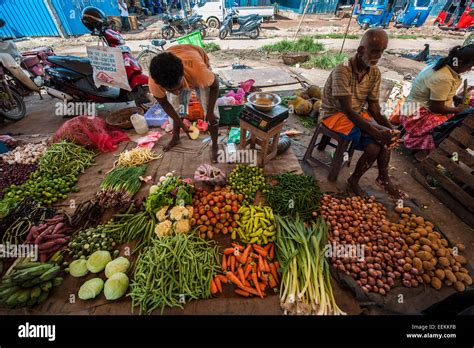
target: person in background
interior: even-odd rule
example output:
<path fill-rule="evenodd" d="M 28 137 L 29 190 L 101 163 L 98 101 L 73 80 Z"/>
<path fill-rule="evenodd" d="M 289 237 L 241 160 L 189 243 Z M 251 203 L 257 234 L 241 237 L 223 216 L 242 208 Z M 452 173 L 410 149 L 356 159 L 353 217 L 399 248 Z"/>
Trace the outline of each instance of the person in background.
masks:
<path fill-rule="evenodd" d="M 347 181 L 349 186 L 356 195 L 367 196 L 366 192 L 359 187 L 359 180 L 372 166 L 376 160 L 379 172 L 376 182 L 392 196 L 398 198 L 404 196 L 391 182 L 388 173 L 390 158 L 390 149 L 397 139 L 398 133 L 392 129 L 392 125 L 381 113 L 379 98 L 381 75 L 377 65 L 388 44 L 388 37 L 385 31 L 381 29 L 369 29 L 364 35 L 357 50 L 356 55 L 336 67 L 331 73 L 324 86 L 321 110 L 322 123 L 330 129 L 338 133 L 344 138 L 353 141 L 357 150 L 363 150 L 363 154 L 358 161 L 354 171 Z"/>
<path fill-rule="evenodd" d="M 118 0 L 119 9 L 121 18 L 121 31 L 123 32 L 128 31 L 130 30 L 129 17 L 128 19 L 129 15 L 128 8 L 126 3 L 125 0 Z"/>
<path fill-rule="evenodd" d="M 209 124 L 209 130 L 212 142 L 211 153 L 211 160 L 216 162 L 218 151 L 218 122 L 216 102 L 219 90 L 219 84 L 217 76 L 211 71 L 208 54 L 200 47 L 186 44 L 173 46 L 166 51 L 155 56 L 150 63 L 150 72 L 149 85 L 150 91 L 173 121 L 173 136 L 170 142 L 165 146 L 164 151 L 169 150 L 180 142 L 180 128 L 187 132 L 187 127 L 183 124 L 181 119 L 187 115 L 187 110 L 191 95 L 194 89 L 206 114 L 206 120 Z"/>
<path fill-rule="evenodd" d="M 405 148 L 416 150 L 421 150 L 426 154 L 436 148 L 432 132 L 435 128 L 454 118 L 458 114 L 469 108 L 468 105 L 461 104 L 464 97 L 455 95 L 462 82 L 461 74 L 470 71 L 474 65 L 474 43 L 463 47 L 457 46 L 451 49 L 448 56 L 439 60 L 433 65 L 429 65 L 418 74 L 414 81 L 409 95 L 401 110 L 400 120 L 406 132 L 404 139 Z"/>

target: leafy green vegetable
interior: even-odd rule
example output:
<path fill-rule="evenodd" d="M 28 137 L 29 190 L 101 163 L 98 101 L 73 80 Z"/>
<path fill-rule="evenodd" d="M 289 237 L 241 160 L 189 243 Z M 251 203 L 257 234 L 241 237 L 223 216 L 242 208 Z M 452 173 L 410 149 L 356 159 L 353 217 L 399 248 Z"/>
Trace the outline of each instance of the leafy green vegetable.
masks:
<path fill-rule="evenodd" d="M 109 251 L 97 251 L 90 255 L 90 256 L 87 261 L 87 267 L 90 272 L 94 273 L 98 273 L 104 270 L 106 266 L 112 259 Z"/>
<path fill-rule="evenodd" d="M 101 293 L 102 289 L 103 289 L 104 283 L 102 279 L 100 278 L 94 278 L 85 282 L 80 288 L 78 294 L 79 298 L 83 300 L 93 299 L 94 298 Z"/>
<path fill-rule="evenodd" d="M 72 262 L 69 267 L 69 272 L 71 276 L 76 277 L 80 277 L 84 276 L 89 272 L 87 266 L 87 261 L 83 259 L 79 259 Z"/>
<path fill-rule="evenodd" d="M 105 274 L 107 278 L 111 278 L 114 274 L 119 273 L 126 273 L 129 267 L 130 267 L 130 263 L 128 259 L 124 257 L 119 257 L 114 260 L 110 262 L 106 265 L 105 272 Z"/>
<path fill-rule="evenodd" d="M 121 272 L 119 272 L 112 275 L 105 283 L 104 290 L 104 294 L 107 300 L 115 300 L 121 298 L 126 292 L 128 288 L 129 284 L 129 280 L 126 274 Z"/>

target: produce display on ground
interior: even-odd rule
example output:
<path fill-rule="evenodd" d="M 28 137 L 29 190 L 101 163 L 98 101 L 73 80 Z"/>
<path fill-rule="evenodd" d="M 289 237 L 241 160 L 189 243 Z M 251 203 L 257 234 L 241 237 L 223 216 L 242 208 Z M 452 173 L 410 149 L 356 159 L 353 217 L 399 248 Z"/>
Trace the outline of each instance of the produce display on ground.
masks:
<path fill-rule="evenodd" d="M 306 220 L 313 217 L 314 212 L 319 210 L 319 202 L 322 195 L 317 185 L 316 185 L 313 177 L 301 174 L 285 173 L 281 173 L 270 178 L 276 183 L 267 186 L 265 197 L 266 202 L 270 205 L 275 213 L 283 217 L 290 217 L 294 218 L 299 217 Z"/>
<path fill-rule="evenodd" d="M 291 221 L 283 219 L 277 216 L 277 238 L 276 243 L 277 247 L 276 254 L 282 268 L 280 296 L 280 304 L 286 314 L 310 314 L 325 315 L 330 314 L 337 315 L 346 314 L 337 306 L 332 290 L 329 264 L 325 257 L 324 249 L 328 240 L 328 227 L 325 221 L 319 218 L 315 224 L 306 224 L 300 220 Z"/>
<path fill-rule="evenodd" d="M 146 172 L 146 166 L 132 167 L 124 167 L 118 166 L 109 173 L 107 175 L 100 186 L 101 190 L 97 194 L 96 198 L 100 206 L 106 208 L 111 208 L 119 206 L 126 206 L 130 205 L 132 198 L 139 190 L 141 186 L 141 182 L 140 177 Z"/>
<path fill-rule="evenodd" d="M 265 178 L 263 175 L 263 169 L 258 167 L 238 164 L 235 169 L 230 172 L 227 178 L 227 183 L 235 193 L 244 195 L 243 196 L 242 204 L 244 205 L 253 204 L 257 191 L 265 189 Z"/>
<path fill-rule="evenodd" d="M 63 250 L 67 247 L 70 239 L 71 239 L 70 234 L 73 230 L 68 224 L 68 220 L 64 214 L 59 214 L 51 218 L 43 220 L 41 224 L 31 227 L 25 242 L 27 244 L 37 245 L 38 247 L 39 258 L 40 262 L 46 262 L 55 252 Z"/>
<path fill-rule="evenodd" d="M 463 292 L 473 284 L 463 244 L 452 245 L 431 222 L 413 213 L 410 207 L 397 206 L 391 216 L 387 208 L 373 197 L 365 198 L 323 194 L 312 176 L 288 172 L 264 174 L 262 168 L 240 164 L 226 170 L 204 163 L 192 172 L 193 180 L 173 173 L 150 172 L 154 161 L 164 155 L 139 147 L 121 152 L 115 162 L 110 161 L 100 184 L 89 197 L 84 196 L 62 204 L 70 191 L 79 192 L 78 177 L 94 164 L 96 154 L 75 143 L 62 141 L 49 145 L 25 145 L 0 158 L 0 242 L 37 247 L 38 261 L 9 259 L 0 263 L 0 275 L 8 269 L 0 280 L 0 305 L 11 309 L 34 306 L 48 300 L 52 287 L 61 286 L 62 275 L 79 279 L 73 290 L 82 305 L 102 296 L 108 301 L 131 301 L 131 312 L 138 308 L 141 314 L 169 308 L 182 308 L 193 299 L 224 300 L 231 296 L 241 301 L 264 300 L 277 295 L 284 315 L 346 315 L 336 301 L 332 284 L 341 273 L 365 293 L 386 295 L 395 287 L 413 288 L 426 283 L 433 292 L 447 286 Z M 288 102 L 304 114 L 311 99 L 319 99 L 318 89 L 311 87 Z M 317 100 L 309 109 L 318 109 Z M 139 199 L 132 201 L 136 193 Z"/>
<path fill-rule="evenodd" d="M 75 233 L 68 245 L 69 255 L 74 259 L 84 259 L 96 251 L 102 250 L 109 251 L 115 251 L 118 245 L 116 241 L 119 240 L 120 227 L 110 221 L 109 223 L 92 227 L 86 229 L 82 229 Z"/>
<path fill-rule="evenodd" d="M 33 262 L 26 261 L 17 263 L 13 268 L 12 272 L 2 278 L 0 282 L 0 304 L 12 309 L 14 308 L 29 307 L 43 303 L 49 297 L 53 287 L 59 287 L 62 283 L 64 278 L 60 277 L 61 271 L 59 264 L 62 260 L 61 254 L 57 253 L 49 263 Z"/>
<path fill-rule="evenodd" d="M 2 159 L 5 163 L 10 164 L 18 164 L 29 165 L 36 164 L 47 148 L 46 144 L 43 142 L 36 144 L 30 143 L 20 146 L 18 146 L 11 151 L 0 155 L 0 159 Z"/>
<path fill-rule="evenodd" d="M 266 244 L 274 240 L 276 233 L 274 216 L 271 208 L 266 206 L 258 205 L 251 205 L 248 207 L 242 206 L 238 212 L 242 215 L 237 222 L 238 226 L 232 233 L 232 239 L 236 239 L 238 235 L 243 242 L 253 244 L 255 243 L 259 245 Z"/>
<path fill-rule="evenodd" d="M 220 267 L 219 262 L 218 248 L 214 242 L 205 240 L 192 234 L 176 234 L 176 235 L 157 238 L 141 253 L 136 262 L 133 279 L 130 285 L 131 290 L 132 308 L 138 306 L 141 312 L 148 313 L 158 308 L 173 307 L 183 308 L 184 304 L 194 299 L 203 299 L 211 297 L 211 281 L 219 271 Z"/>
<path fill-rule="evenodd" d="M 15 163 L 9 164 L 4 160 L 0 157 L 0 197 L 4 196 L 3 190 L 8 187 L 14 185 L 20 185 L 27 181 L 31 173 L 37 169 L 37 163 L 29 164 Z"/>
<path fill-rule="evenodd" d="M 401 214 L 399 222 L 391 222 L 387 217 L 387 209 L 380 203 L 375 202 L 374 198 L 364 199 L 360 197 L 344 198 L 340 199 L 329 195 L 324 195 L 321 204 L 321 214 L 331 226 L 329 241 L 343 246 L 354 245 L 351 257 L 341 257 L 335 254 L 330 259 L 334 267 L 355 279 L 365 292 L 372 292 L 384 295 L 397 285 L 397 280 L 401 279 L 401 284 L 406 287 L 416 287 L 424 283 L 429 284 L 436 289 L 440 289 L 443 283 L 447 286 L 454 286 L 456 290 L 463 291 L 466 285 L 472 284 L 472 280 L 466 267 L 467 259 L 458 253 L 465 247 L 461 244 L 455 249 L 449 246 L 448 242 L 439 232 L 435 231 L 435 226 L 421 217 L 411 213 L 411 207 L 396 207 L 396 211 Z M 362 255 L 356 255 L 357 245 L 364 246 Z"/>
<path fill-rule="evenodd" d="M 233 236 L 235 235 L 235 230 L 239 216 L 238 212 L 241 206 L 243 199 L 243 194 L 236 194 L 228 187 L 224 187 L 216 186 L 214 191 L 209 192 L 201 188 L 198 188 L 193 198 L 193 204 L 194 208 L 191 223 L 192 226 L 197 226 L 201 238 L 212 238 L 217 234 L 223 234 L 225 235 L 229 233 Z"/>
<path fill-rule="evenodd" d="M 32 227 L 44 222 L 47 219 L 53 218 L 57 213 L 55 209 L 42 207 L 40 206 L 30 198 L 25 198 L 5 217 L 0 220 L 0 234 L 2 243 L 8 243 L 17 245 L 22 244 L 25 240 Z"/>
<path fill-rule="evenodd" d="M 140 166 L 148 163 L 156 159 L 160 159 L 163 155 L 158 155 L 152 152 L 150 149 L 146 148 L 136 147 L 136 148 L 122 152 L 119 156 L 119 159 L 115 163 L 116 166 L 131 167 L 136 166 Z"/>
<path fill-rule="evenodd" d="M 218 275 L 211 280 L 211 293 L 214 295 L 223 291 L 222 286 L 227 283 L 231 283 L 236 286 L 235 293 L 244 297 L 250 297 L 255 296 L 263 299 L 266 295 L 266 288 L 271 289 L 275 292 L 278 292 L 279 277 L 277 271 L 279 267 L 278 262 L 274 260 L 275 249 L 271 242 L 264 247 L 254 244 L 249 244 L 245 247 L 236 243 L 232 243 L 232 247 L 226 248 L 223 252 L 221 267 L 224 275 Z"/>

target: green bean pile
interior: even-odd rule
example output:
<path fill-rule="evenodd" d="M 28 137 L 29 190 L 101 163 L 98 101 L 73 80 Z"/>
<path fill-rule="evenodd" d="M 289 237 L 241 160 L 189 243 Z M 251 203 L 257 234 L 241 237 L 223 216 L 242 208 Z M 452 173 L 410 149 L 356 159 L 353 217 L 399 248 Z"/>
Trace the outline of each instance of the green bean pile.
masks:
<path fill-rule="evenodd" d="M 311 218 L 313 212 L 319 210 L 319 203 L 322 195 L 318 186 L 315 182 L 313 177 L 301 174 L 287 173 L 284 173 L 271 177 L 277 181 L 276 185 L 268 186 L 264 192 L 266 201 L 272 208 L 274 213 L 284 217 L 299 217 L 306 220 Z"/>
<path fill-rule="evenodd" d="M 60 173 L 65 175 L 72 174 L 77 175 L 84 172 L 87 168 L 93 164 L 95 155 L 94 152 L 90 151 L 79 145 L 65 141 L 61 141 L 50 146 L 46 151 L 41 158 L 39 167 L 42 172 L 53 173 Z"/>
<path fill-rule="evenodd" d="M 157 222 L 155 216 L 147 211 L 143 211 L 133 214 L 130 209 L 124 214 L 114 216 L 119 219 L 117 223 L 120 224 L 121 228 L 119 235 L 119 241 L 122 243 L 128 242 L 136 240 L 137 244 L 133 250 L 133 253 L 145 246 L 149 245 L 152 239 L 155 235 L 155 227 Z"/>
<path fill-rule="evenodd" d="M 194 299 L 211 298 L 210 285 L 211 280 L 219 270 L 219 256 L 217 247 L 213 241 L 207 241 L 192 234 L 178 234 L 173 236 L 155 239 L 152 245 L 145 249 L 136 262 L 133 281 L 130 286 L 132 302 L 132 311 L 135 306 L 140 306 L 140 313 L 144 312 L 149 313 L 161 306 L 162 313 L 165 307 L 183 307 L 184 302 Z"/>

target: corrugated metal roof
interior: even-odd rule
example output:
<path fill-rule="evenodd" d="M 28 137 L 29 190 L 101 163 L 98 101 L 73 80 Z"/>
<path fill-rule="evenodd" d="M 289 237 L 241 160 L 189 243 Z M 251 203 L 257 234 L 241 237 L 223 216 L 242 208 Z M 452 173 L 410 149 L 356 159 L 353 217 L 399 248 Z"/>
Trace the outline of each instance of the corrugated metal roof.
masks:
<path fill-rule="evenodd" d="M 53 18 L 46 5 L 44 0 L 0 0 L 0 17 L 7 23 L 4 27 L 0 29 L 0 35 L 5 36 L 12 36 L 16 37 L 29 36 L 59 36 L 59 32 L 54 22 Z"/>

